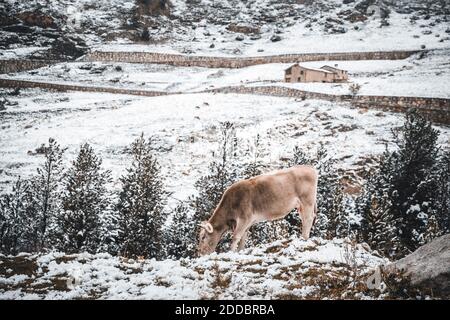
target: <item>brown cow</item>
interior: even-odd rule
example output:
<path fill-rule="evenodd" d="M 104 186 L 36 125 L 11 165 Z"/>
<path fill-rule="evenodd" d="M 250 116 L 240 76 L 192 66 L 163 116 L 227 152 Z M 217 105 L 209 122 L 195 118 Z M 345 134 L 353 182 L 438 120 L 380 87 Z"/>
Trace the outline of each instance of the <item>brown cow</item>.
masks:
<path fill-rule="evenodd" d="M 307 240 L 316 215 L 316 201 L 318 174 L 316 170 L 310 166 L 299 165 L 237 182 L 230 186 L 224 193 L 219 204 L 210 219 L 200 224 L 199 245 L 198 251 L 199 255 L 209 254 L 214 251 L 223 234 L 228 230 L 233 232 L 231 250 L 240 250 L 244 247 L 248 231 L 253 224 L 263 221 L 280 219 L 286 216 L 291 210 L 297 208 L 302 222 L 302 237 Z"/>

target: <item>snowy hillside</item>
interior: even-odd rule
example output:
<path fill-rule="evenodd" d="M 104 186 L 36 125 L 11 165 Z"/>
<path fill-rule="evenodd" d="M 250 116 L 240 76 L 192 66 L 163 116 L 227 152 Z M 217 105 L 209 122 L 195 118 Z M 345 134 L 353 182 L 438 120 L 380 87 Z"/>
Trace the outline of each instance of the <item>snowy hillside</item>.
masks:
<path fill-rule="evenodd" d="M 384 276 L 375 287 L 368 283 L 377 267 L 406 256 L 450 231 L 450 83 L 450 2 L 437 0 L 31 0 L 3 0 L 0 6 L 0 246 L 0 299 L 366 299 L 437 298 L 431 286 L 409 292 L 409 279 L 402 274 Z M 339 67 L 330 81 L 329 68 L 310 82 L 285 83 L 285 71 L 299 59 L 304 67 L 319 68 L 325 65 Z M 238 252 L 225 252 L 232 242 L 244 240 L 248 248 Z M 310 240 L 300 240 L 303 227 L 314 221 Z M 295 168 L 275 175 L 289 177 L 280 181 L 264 174 L 285 168 Z M 220 253 L 197 258 L 197 253 L 208 246 Z M 231 185 L 243 180 L 245 187 L 228 196 Z M 333 77 L 347 72 L 350 78 L 345 83 Z M 302 164 L 314 167 L 307 175 Z M 237 226 L 244 221 L 261 223 Z M 310 209 L 315 201 L 316 218 Z M 225 200 L 225 209 L 215 210 Z"/>
<path fill-rule="evenodd" d="M 0 145 L 3 155 L 0 161 L 3 169 L 0 176 L 4 183 L 20 174 L 24 177 L 33 173 L 43 159 L 33 151 L 47 141 L 48 137 L 53 137 L 63 145 L 69 148 L 67 158 L 74 157 L 81 143 L 89 142 L 104 159 L 104 164 L 117 177 L 123 173 L 128 160 L 127 154 L 123 152 L 132 140 L 142 133 L 155 139 L 155 150 L 163 164 L 162 169 L 167 178 L 170 190 L 175 192 L 174 198 L 183 200 L 193 192 L 193 182 L 204 174 L 219 141 L 218 131 L 220 123 L 234 118 L 238 136 L 242 150 L 250 150 L 249 155 L 242 155 L 242 161 L 247 157 L 251 158 L 254 151 L 254 141 L 257 135 L 261 136 L 260 152 L 266 165 L 275 169 L 296 145 L 307 151 L 317 149 L 321 143 L 328 149 L 333 158 L 342 159 L 339 166 L 351 170 L 371 163 L 368 157 L 384 152 L 385 143 L 392 139 L 388 128 L 395 128 L 401 124 L 403 116 L 374 110 L 364 111 L 322 101 L 298 101 L 294 99 L 246 95 L 196 94 L 149 98 L 102 94 L 70 93 L 48 93 L 26 89 L 21 97 L 10 99 L 18 105 L 9 107 L 1 116 L 9 123 L 3 127 Z M 443 143 L 449 130 L 440 126 Z"/>
<path fill-rule="evenodd" d="M 61 253 L 52 253 L 40 255 L 20 255 L 16 257 L 0 256 L 0 299 L 182 299 L 341 299 L 350 298 L 361 299 L 390 298 L 384 284 L 380 284 L 380 289 L 368 289 L 366 281 L 376 267 L 389 262 L 367 250 L 364 246 L 352 244 L 340 239 L 330 241 L 314 238 L 308 241 L 293 238 L 246 250 L 239 253 L 224 253 L 193 259 L 156 261 L 152 260 L 133 260 L 102 254 L 93 255 L 89 254 L 65 255 Z"/>
<path fill-rule="evenodd" d="M 219 1 L 202 0 L 190 1 L 183 0 L 161 1 L 101 1 L 85 0 L 76 2 L 64 0 L 48 1 L 36 0 L 27 2 L 7 0 L 2 13 L 6 17 L 0 29 L 0 37 L 3 41 L 3 49 L 8 49 L 0 58 L 10 58 L 27 56 L 31 53 L 20 49 L 26 46 L 39 46 L 31 56 L 39 58 L 48 58 L 49 54 L 42 50 L 54 46 L 57 50 L 50 50 L 51 56 L 64 56 L 77 57 L 90 48 L 103 50 L 177 52 L 191 54 L 231 55 L 257 55 L 283 53 L 388 50 L 396 49 L 445 48 L 449 46 L 448 16 L 450 9 L 448 1 L 379 1 L 371 0 L 351 1 L 339 0 L 291 1 L 256 0 L 246 1 L 235 0 Z M 80 51 L 75 50 L 74 43 Z"/>

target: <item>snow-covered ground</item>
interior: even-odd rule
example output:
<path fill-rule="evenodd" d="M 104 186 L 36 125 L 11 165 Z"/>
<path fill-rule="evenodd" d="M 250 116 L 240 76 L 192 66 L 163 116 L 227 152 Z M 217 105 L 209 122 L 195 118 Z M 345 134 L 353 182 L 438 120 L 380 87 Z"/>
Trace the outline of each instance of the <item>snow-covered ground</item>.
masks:
<path fill-rule="evenodd" d="M 384 23 L 379 14 L 370 15 L 367 8 L 360 7 L 362 1 L 355 1 L 345 4 L 342 0 L 308 1 L 304 2 L 256 0 L 248 1 L 228 0 L 216 1 L 206 0 L 191 2 L 184 0 L 171 0 L 170 16 L 159 14 L 137 17 L 143 21 L 150 21 L 150 42 L 135 43 L 141 30 L 133 24 L 134 14 L 136 8 L 134 0 L 86 0 L 80 1 L 58 0 L 50 1 L 36 0 L 31 3 L 15 0 L 5 1 L 14 11 L 21 12 L 38 8 L 45 13 L 52 14 L 61 29 L 69 34 L 80 36 L 91 47 L 96 50 L 144 51 L 194 54 L 198 55 L 247 56 L 310 52 L 336 52 L 419 49 L 424 46 L 429 49 L 448 48 L 450 44 L 448 22 L 444 16 L 449 4 L 441 1 L 442 10 L 436 9 L 437 1 L 431 15 L 424 13 L 428 8 L 417 0 L 402 8 L 400 1 L 389 4 L 390 8 L 389 16 Z M 247 26 L 259 31 L 249 34 L 244 34 L 230 30 L 230 24 Z M 349 17 L 352 13 L 358 15 L 363 21 L 351 22 Z M 278 41 L 270 40 L 274 35 L 279 37 Z M 22 50 L 20 45 L 9 49 Z M 333 32 L 336 28 L 342 31 Z"/>
<path fill-rule="evenodd" d="M 283 82 L 284 71 L 290 64 L 277 63 L 258 65 L 237 69 L 222 69 L 194 67 L 177 67 L 166 65 L 118 63 L 89 63 L 81 62 L 63 63 L 26 72 L 4 76 L 8 78 L 60 83 L 65 83 L 152 90 L 171 92 L 194 92 L 217 87 L 243 85 L 279 85 L 309 91 L 339 94 L 348 94 L 350 84 L 355 83 L 362 85 L 359 94 L 368 95 L 416 96 L 450 98 L 450 62 L 448 58 L 450 51 L 446 49 L 430 51 L 423 59 L 417 55 L 401 60 L 334 61 L 306 62 L 301 64 L 308 67 L 320 67 L 326 64 L 348 70 L 350 79 L 348 83 L 299 83 L 289 84 Z"/>
<path fill-rule="evenodd" d="M 154 136 L 155 148 L 170 190 L 174 192 L 173 198 L 182 200 L 194 192 L 194 182 L 201 176 L 207 173 L 207 166 L 213 158 L 212 153 L 217 150 L 221 122 L 232 121 L 236 126 L 240 149 L 249 153 L 241 156 L 243 161 L 252 159 L 255 139 L 259 133 L 261 159 L 268 167 L 276 168 L 290 155 L 294 146 L 313 151 L 322 143 L 333 158 L 340 159 L 339 165 L 345 169 L 351 170 L 360 167 L 359 161 L 371 155 L 380 154 L 391 139 L 390 129 L 402 125 L 403 115 L 371 110 L 352 109 L 347 105 L 314 100 L 300 101 L 291 98 L 230 94 L 186 94 L 145 98 L 133 96 L 71 92 L 61 93 L 25 89 L 20 96 L 9 98 L 18 106 L 9 106 L 0 115 L 2 119 L 0 142 L 0 179 L 2 188 L 6 188 L 6 182 L 11 182 L 19 175 L 25 177 L 33 173 L 42 160 L 41 156 L 32 153 L 51 136 L 68 149 L 65 159 L 70 160 L 74 158 L 81 143 L 89 142 L 104 159 L 104 167 L 112 170 L 114 177 L 121 175 L 130 161 L 124 150 L 142 131 L 147 137 Z M 449 128 L 439 127 L 442 133 L 440 142 L 448 145 Z"/>
<path fill-rule="evenodd" d="M 334 94 L 348 94 L 351 83 L 361 84 L 360 95 L 388 95 L 450 98 L 450 32 L 446 16 L 436 11 L 427 16 L 423 9 L 391 10 L 388 21 L 359 12 L 361 22 L 351 23 L 348 18 L 362 1 L 343 4 L 342 0 L 309 1 L 223 0 L 171 0 L 170 17 L 160 13 L 135 17 L 135 0 L 85 0 L 74 2 L 69 0 L 33 1 L 5 0 L 12 16 L 34 9 L 56 19 L 56 30 L 35 27 L 24 33 L 1 27 L 0 38 L 11 42 L 0 51 L 0 59 L 22 59 L 36 55 L 45 58 L 54 38 L 64 35 L 79 36 L 91 50 L 152 52 L 241 57 L 295 53 L 433 49 L 423 57 L 416 55 L 404 60 L 307 62 L 304 66 L 336 65 L 349 71 L 350 82 L 339 84 L 315 83 L 283 83 L 284 71 L 290 64 L 267 64 L 238 69 L 199 68 L 150 64 L 63 62 L 52 66 L 0 77 L 46 82 L 165 91 L 179 94 L 151 97 L 85 92 L 54 92 L 38 89 L 0 90 L 6 109 L 0 111 L 0 193 L 10 190 L 17 177 L 28 178 L 44 160 L 36 150 L 51 137 L 67 149 L 64 160 L 67 167 L 75 157 L 81 144 L 88 141 L 103 160 L 103 168 L 111 170 L 113 176 L 112 191 L 118 187 L 118 180 L 131 161 L 127 148 L 141 133 L 151 138 L 170 195 L 166 210 L 169 215 L 174 206 L 195 193 L 194 183 L 208 172 L 208 165 L 218 154 L 221 124 L 229 120 L 235 124 L 239 151 L 236 159 L 242 163 L 253 160 L 256 153 L 268 171 L 285 165 L 295 146 L 312 153 L 322 144 L 347 176 L 358 179 L 358 171 L 371 165 L 371 159 L 392 145 L 391 130 L 403 124 L 403 115 L 375 110 L 357 109 L 348 104 L 270 96 L 202 93 L 206 89 L 241 85 L 252 86 L 273 85 Z M 341 239 L 327 240 L 314 238 L 307 241 L 292 238 L 234 253 L 215 254 L 197 259 L 167 260 L 130 260 L 102 253 L 70 255 L 56 252 L 36 255 L 0 256 L 0 299 L 71 299 L 88 298 L 111 299 L 290 299 L 389 298 L 389 292 L 368 289 L 364 282 L 374 268 L 388 262 L 362 245 L 351 244 Z M 450 126 L 436 126 L 440 133 L 439 144 L 450 147 Z M 151 42 L 130 43 L 138 40 L 144 23 L 148 24 Z M 258 31 L 247 33 L 234 32 L 229 27 L 236 23 Z M 411 0 L 412 6 L 419 6 L 420 0 Z M 258 151 L 254 144 L 259 136 Z"/>
<path fill-rule="evenodd" d="M 273 43 L 270 39 L 278 28 L 270 25 L 262 30 L 261 39 L 251 40 L 249 36 L 244 36 L 244 41 L 235 41 L 236 33 L 226 31 L 224 26 L 211 25 L 204 22 L 198 24 L 197 28 L 175 35 L 175 39 L 163 44 L 157 44 L 107 43 L 93 46 L 95 50 L 106 51 L 132 51 L 178 53 L 186 53 L 200 55 L 243 56 L 255 56 L 291 53 L 344 52 L 363 51 L 404 50 L 418 50 L 424 46 L 428 49 L 445 48 L 450 47 L 450 37 L 446 31 L 448 27 L 445 22 L 428 28 L 429 21 L 418 20 L 411 24 L 410 16 L 392 12 L 389 20 L 390 26 L 380 27 L 380 19 L 370 19 L 365 22 L 359 22 L 347 27 L 345 33 L 327 34 L 317 28 L 310 31 L 309 22 L 292 20 L 280 35 L 281 40 Z M 357 26 L 357 31 L 353 28 Z M 215 45 L 211 49 L 211 44 Z"/>
<path fill-rule="evenodd" d="M 0 256 L 0 299 L 198 299 L 318 299 L 341 299 L 345 298 L 366 299 L 388 298 L 385 285 L 381 282 L 379 289 L 370 290 L 365 283 L 376 267 L 388 263 L 388 260 L 379 257 L 365 246 L 338 239 L 327 241 L 316 237 L 307 241 L 293 238 L 235 253 L 214 254 L 196 259 L 168 260 L 161 261 L 149 260 L 133 260 L 102 254 L 93 255 L 89 254 L 66 255 L 58 252 L 40 255 L 20 255 L 16 257 Z"/>

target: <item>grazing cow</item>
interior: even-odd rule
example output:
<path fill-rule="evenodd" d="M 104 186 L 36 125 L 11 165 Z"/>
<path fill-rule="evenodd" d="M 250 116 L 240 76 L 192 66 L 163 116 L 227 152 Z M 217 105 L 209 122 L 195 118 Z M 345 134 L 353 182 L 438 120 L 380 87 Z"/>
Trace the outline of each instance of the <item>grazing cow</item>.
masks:
<path fill-rule="evenodd" d="M 284 217 L 293 209 L 297 209 L 302 222 L 302 237 L 307 240 L 317 212 L 316 201 L 318 175 L 316 170 L 310 166 L 299 165 L 237 182 L 230 186 L 224 193 L 219 204 L 210 219 L 200 224 L 199 244 L 198 251 L 199 255 L 209 254 L 213 252 L 224 233 L 229 229 L 233 233 L 232 237 L 231 250 L 240 250 L 244 247 L 248 231 L 253 224 L 263 221 L 280 219 Z"/>

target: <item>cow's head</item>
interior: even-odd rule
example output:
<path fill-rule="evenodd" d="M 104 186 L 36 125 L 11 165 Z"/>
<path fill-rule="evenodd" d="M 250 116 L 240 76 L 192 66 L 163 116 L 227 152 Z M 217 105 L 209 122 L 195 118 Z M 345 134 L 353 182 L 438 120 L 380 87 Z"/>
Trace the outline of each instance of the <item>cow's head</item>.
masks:
<path fill-rule="evenodd" d="M 200 256 L 212 253 L 215 249 L 220 239 L 221 234 L 214 229 L 213 225 L 210 222 L 204 221 L 200 225 L 199 239 L 198 246 L 198 252 L 199 256 Z"/>

